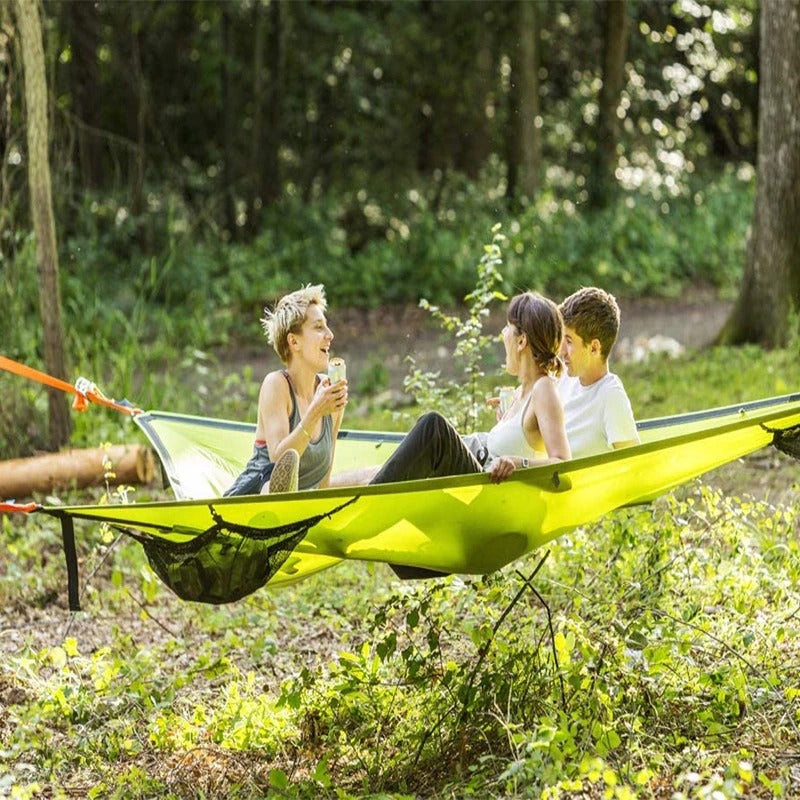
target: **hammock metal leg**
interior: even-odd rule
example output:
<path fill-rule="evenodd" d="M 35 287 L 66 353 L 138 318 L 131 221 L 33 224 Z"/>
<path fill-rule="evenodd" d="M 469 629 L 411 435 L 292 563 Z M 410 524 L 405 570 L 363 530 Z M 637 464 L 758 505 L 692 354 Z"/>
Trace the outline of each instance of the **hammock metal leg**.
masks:
<path fill-rule="evenodd" d="M 61 517 L 62 539 L 67 569 L 68 591 L 68 599 L 70 611 L 81 611 L 79 596 L 79 579 L 77 557 L 75 544 L 74 527 L 73 522 L 71 517 L 65 515 Z"/>

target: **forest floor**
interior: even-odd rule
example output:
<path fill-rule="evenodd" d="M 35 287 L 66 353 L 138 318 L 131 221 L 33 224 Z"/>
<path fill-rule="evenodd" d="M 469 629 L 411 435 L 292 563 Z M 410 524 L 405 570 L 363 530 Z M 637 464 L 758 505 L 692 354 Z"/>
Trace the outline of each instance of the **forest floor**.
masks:
<path fill-rule="evenodd" d="M 452 360 L 453 337 L 438 325 L 429 312 L 412 305 L 379 308 L 371 310 L 330 308 L 327 315 L 335 335 L 332 352 L 346 358 L 349 378 L 354 385 L 359 375 L 379 363 L 386 371 L 390 391 L 401 391 L 403 378 L 407 373 L 407 358 L 412 356 L 422 369 L 441 370 L 443 377 L 456 377 L 459 368 Z M 678 298 L 638 298 L 619 301 L 621 312 L 621 329 L 612 359 L 630 360 L 651 347 L 668 347 L 674 342 L 686 351 L 696 350 L 711 344 L 720 331 L 732 308 L 732 302 L 720 299 L 715 290 L 695 288 Z M 260 343 L 220 355 L 220 361 L 236 369 L 251 365 L 255 376 L 272 367 L 265 360 L 265 347 Z M 484 326 L 484 332 L 500 331 L 504 324 L 504 306 L 498 303 Z M 458 316 L 458 311 L 446 310 Z"/>
<path fill-rule="evenodd" d="M 166 591 L 158 592 L 156 603 L 145 600 L 135 570 L 127 568 L 122 587 L 115 582 L 111 564 L 114 559 L 90 553 L 83 563 L 86 613 L 66 615 L 60 542 L 41 536 L 41 567 L 15 597 L 9 597 L 0 620 L 0 661 L 16 665 L 29 652 L 36 653 L 60 645 L 67 636 L 77 640 L 82 654 L 101 654 L 106 647 L 120 653 L 121 630 L 141 650 L 165 653 L 178 642 L 173 664 L 157 674 L 160 681 L 195 673 L 194 654 L 203 654 L 210 639 L 219 640 L 221 649 L 230 635 L 268 613 L 284 621 L 274 634 L 274 649 L 265 666 L 258 664 L 258 674 L 270 675 L 269 686 L 275 688 L 299 669 L 334 660 L 342 649 L 346 634 L 330 620 L 336 617 L 324 603 L 322 612 L 305 613 L 310 603 L 290 589 L 285 592 L 263 593 L 253 601 L 257 606 L 238 605 L 192 611 Z M 385 367 L 391 391 L 400 391 L 406 370 L 405 357 L 412 354 L 420 365 L 455 375 L 451 343 L 423 310 L 410 307 L 365 312 L 331 312 L 331 322 L 336 334 L 336 352 L 346 357 L 351 379 L 378 363 Z M 618 360 L 633 358 L 637 348 L 659 336 L 673 340 L 690 352 L 712 343 L 732 306 L 701 291 L 677 300 L 642 300 L 622 302 L 623 323 Z M 766 448 L 703 476 L 702 482 L 721 489 L 725 496 L 750 495 L 778 506 L 796 507 L 798 495 L 798 463 L 770 448 Z M 196 761 L 206 773 L 194 775 L 194 755 L 149 748 L 138 759 L 149 776 L 161 776 L 167 786 L 177 770 L 182 780 L 208 781 L 208 765 L 216 762 L 233 769 L 247 763 L 247 754 L 205 743 L 196 750 L 204 758 Z M 387 566 L 355 564 L 342 567 L 355 572 L 363 593 L 347 600 L 360 605 L 393 578 Z M 227 372 L 250 366 L 255 377 L 274 366 L 275 359 L 261 342 L 259 348 L 232 358 L 216 354 Z M 3 723 L 3 707 L 29 702 L 34 709 L 34 693 L 21 681 L 0 676 L 0 727 Z M 253 668 L 247 650 L 231 646 L 227 657 L 244 672 Z M 92 784 L 77 777 L 69 782 L 69 794 L 84 796 Z M 485 330 L 499 330 L 504 320 L 494 314 Z M 87 502 L 100 502 L 100 489 L 87 490 Z M 222 691 L 230 676 L 221 675 L 212 690 Z M 118 549 L 139 547 L 123 539 Z M 123 768 L 109 763 L 109 770 Z M 297 616 L 301 625 L 290 623 Z M 692 491 L 691 486 L 676 491 Z"/>

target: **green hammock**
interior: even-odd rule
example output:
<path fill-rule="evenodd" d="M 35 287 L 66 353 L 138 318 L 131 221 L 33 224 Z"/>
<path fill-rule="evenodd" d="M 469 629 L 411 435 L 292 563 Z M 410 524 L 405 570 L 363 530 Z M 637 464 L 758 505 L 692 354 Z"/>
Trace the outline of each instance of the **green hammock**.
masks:
<path fill-rule="evenodd" d="M 78 608 L 77 576 L 72 519 L 104 521 L 142 542 L 155 571 L 181 598 L 213 603 L 234 601 L 265 585 L 277 586 L 296 581 L 347 559 L 377 561 L 444 573 L 487 573 L 500 568 L 563 533 L 590 522 L 622 506 L 645 502 L 707 471 L 774 442 L 785 449 L 796 448 L 800 414 L 800 393 L 729 407 L 639 422 L 641 445 L 583 459 L 515 471 L 510 479 L 496 486 L 485 473 L 378 485 L 305 491 L 289 494 L 221 498 L 223 492 L 243 467 L 252 452 L 254 425 L 152 411 L 132 417 L 156 449 L 177 501 L 111 505 L 37 508 L 62 520 L 70 580 L 70 607 Z M 342 431 L 337 445 L 334 472 L 381 463 L 392 453 L 403 435 L 392 433 Z"/>

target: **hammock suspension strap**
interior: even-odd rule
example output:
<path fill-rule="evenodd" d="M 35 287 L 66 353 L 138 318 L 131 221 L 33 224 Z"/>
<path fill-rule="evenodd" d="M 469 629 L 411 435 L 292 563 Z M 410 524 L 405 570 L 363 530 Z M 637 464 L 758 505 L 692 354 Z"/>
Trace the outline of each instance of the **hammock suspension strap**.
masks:
<path fill-rule="evenodd" d="M 0 368 L 18 375 L 38 382 L 42 384 L 74 395 L 72 408 L 80 412 L 85 411 L 90 402 L 105 406 L 130 416 L 142 413 L 141 409 L 135 407 L 127 400 L 118 401 L 108 398 L 100 391 L 95 383 L 83 377 L 79 377 L 74 386 L 64 381 L 15 361 L 4 356 L 0 356 Z"/>
<path fill-rule="evenodd" d="M 15 512 L 30 513 L 39 510 L 40 506 L 36 503 L 17 503 L 13 500 L 8 500 L 6 501 L 0 502 L 0 513 L 11 513 Z"/>

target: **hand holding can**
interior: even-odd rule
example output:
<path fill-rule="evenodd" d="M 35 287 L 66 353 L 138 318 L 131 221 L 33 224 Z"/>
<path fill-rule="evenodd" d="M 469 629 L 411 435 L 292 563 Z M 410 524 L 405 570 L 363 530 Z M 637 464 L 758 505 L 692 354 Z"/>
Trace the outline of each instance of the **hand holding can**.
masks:
<path fill-rule="evenodd" d="M 328 370 L 328 377 L 332 385 L 342 380 L 346 380 L 346 365 L 344 359 L 340 357 L 330 358 Z"/>
<path fill-rule="evenodd" d="M 501 415 L 505 415 L 513 402 L 516 389 L 514 386 L 502 386 L 499 390 L 499 408 Z"/>

